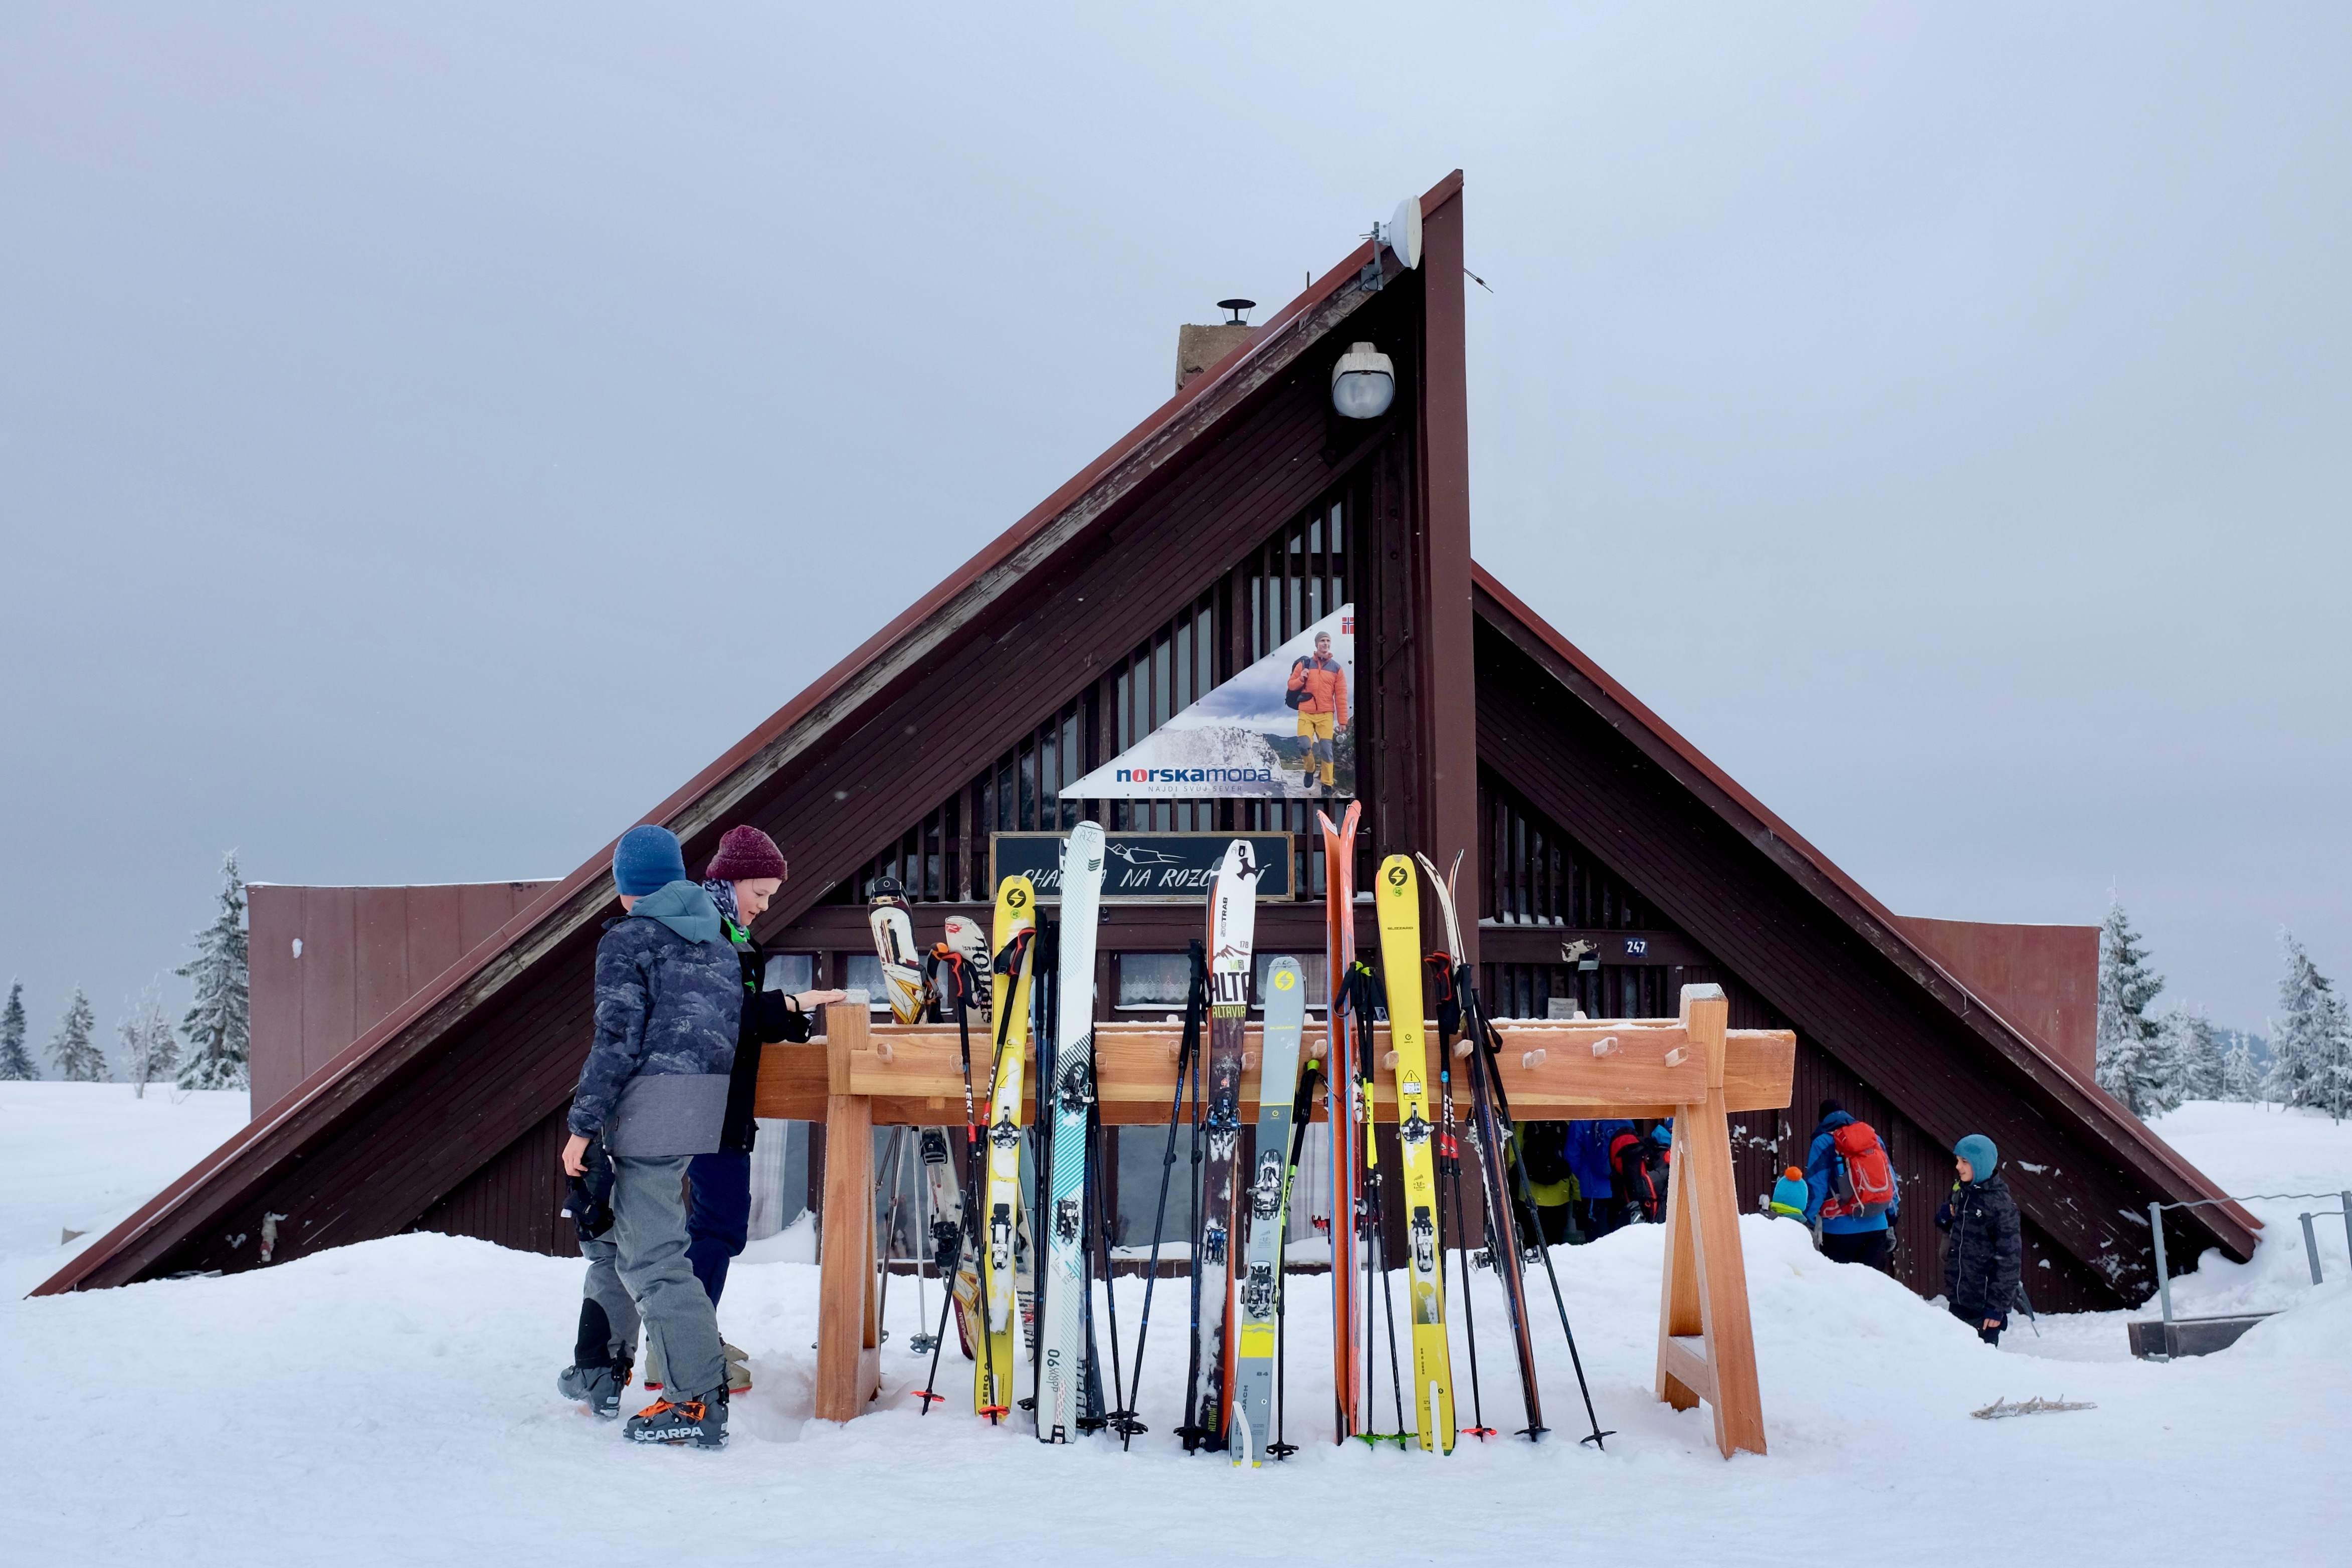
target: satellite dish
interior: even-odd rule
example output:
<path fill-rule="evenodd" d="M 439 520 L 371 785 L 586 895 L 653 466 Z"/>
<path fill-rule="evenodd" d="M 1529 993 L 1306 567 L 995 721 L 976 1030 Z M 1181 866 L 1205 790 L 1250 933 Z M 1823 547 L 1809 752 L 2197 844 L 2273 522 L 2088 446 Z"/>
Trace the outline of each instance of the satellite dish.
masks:
<path fill-rule="evenodd" d="M 1388 242 L 1403 267 L 1408 269 L 1417 268 L 1422 259 L 1423 250 L 1422 211 L 1419 197 L 1408 196 L 1398 205 L 1386 233 Z"/>

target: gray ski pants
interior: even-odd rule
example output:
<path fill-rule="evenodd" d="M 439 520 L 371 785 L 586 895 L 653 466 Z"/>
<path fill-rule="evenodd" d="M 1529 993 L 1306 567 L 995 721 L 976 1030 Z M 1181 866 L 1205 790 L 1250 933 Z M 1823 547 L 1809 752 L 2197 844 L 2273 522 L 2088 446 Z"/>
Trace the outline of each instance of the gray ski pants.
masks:
<path fill-rule="evenodd" d="M 692 1399 L 725 1384 L 726 1373 L 713 1306 L 688 1258 L 688 1230 L 681 1187 L 692 1156 L 614 1159 L 614 1225 L 604 1236 L 581 1243 L 589 1265 L 583 1293 L 604 1310 L 616 1355 L 634 1360 L 641 1317 L 650 1347 L 657 1349 L 666 1374 L 665 1394 Z"/>

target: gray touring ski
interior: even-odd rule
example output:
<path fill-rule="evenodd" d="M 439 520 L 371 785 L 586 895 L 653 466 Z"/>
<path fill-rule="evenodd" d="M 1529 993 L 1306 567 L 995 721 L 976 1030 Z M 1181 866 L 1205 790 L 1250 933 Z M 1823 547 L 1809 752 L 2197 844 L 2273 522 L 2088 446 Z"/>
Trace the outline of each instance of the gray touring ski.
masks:
<path fill-rule="evenodd" d="M 1266 988 L 1255 1171 L 1249 1194 L 1244 1265 L 1239 1286 L 1234 1387 L 1229 1447 L 1234 1465 L 1261 1466 L 1274 1436 L 1279 1301 L 1286 1222 L 1287 1171 L 1305 1004 L 1305 976 L 1296 960 L 1285 955 L 1271 963 Z"/>

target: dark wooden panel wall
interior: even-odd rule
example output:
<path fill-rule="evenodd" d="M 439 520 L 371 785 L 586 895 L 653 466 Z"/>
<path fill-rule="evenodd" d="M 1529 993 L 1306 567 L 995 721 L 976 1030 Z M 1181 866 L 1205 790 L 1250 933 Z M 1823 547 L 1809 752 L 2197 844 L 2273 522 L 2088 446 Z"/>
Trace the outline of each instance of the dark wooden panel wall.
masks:
<path fill-rule="evenodd" d="M 2117 1222 L 2142 1199 L 2126 1173 L 2053 1115 L 2034 1089 L 1909 980 L 1508 639 L 1481 622 L 1477 689 L 1480 758 L 1551 821 L 1654 901 L 1660 911 L 1790 1020 L 1827 1062 L 1904 1108 L 1917 1122 L 1922 1147 L 1906 1167 L 1923 1184 L 1933 1179 L 1927 1152 L 1979 1131 L 2000 1144 L 2021 1209 L 2063 1253 L 2081 1262 L 2106 1307 L 2143 1299 L 2154 1283 L 2145 1232 Z"/>
<path fill-rule="evenodd" d="M 566 1107 L 551 1113 L 462 1183 L 416 1221 L 414 1229 L 474 1237 L 517 1249 L 568 1257 L 581 1255 L 572 1223 L 561 1217 L 566 1189 L 557 1163 L 567 1135 Z"/>

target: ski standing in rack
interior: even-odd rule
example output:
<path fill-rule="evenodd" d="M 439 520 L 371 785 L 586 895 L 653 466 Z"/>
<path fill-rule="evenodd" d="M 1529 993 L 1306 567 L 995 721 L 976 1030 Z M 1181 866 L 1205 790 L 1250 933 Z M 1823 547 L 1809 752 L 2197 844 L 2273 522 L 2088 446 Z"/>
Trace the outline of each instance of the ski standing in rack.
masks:
<path fill-rule="evenodd" d="M 1361 804 L 1351 801 L 1337 827 L 1328 815 L 1318 813 L 1325 850 L 1328 1006 L 1325 1053 L 1327 1112 L 1333 1178 L 1328 1225 L 1332 1263 L 1335 1442 L 1342 1445 L 1359 1431 L 1357 1399 L 1364 1342 L 1358 1319 L 1357 1255 L 1360 1224 L 1360 1139 L 1363 1134 L 1366 1106 L 1359 1101 L 1348 1005 L 1349 976 L 1355 965 L 1354 844 Z"/>
<path fill-rule="evenodd" d="M 981 1290 L 985 1331 L 975 1368 L 975 1411 L 996 1422 L 1011 1410 L 1014 1395 L 1014 1371 L 1018 1358 L 1015 1238 L 1021 1199 L 1019 1177 L 1024 1059 L 1030 1009 L 1033 941 L 1035 930 L 1034 889 L 1028 877 L 1005 878 L 998 891 L 991 980 L 994 994 L 992 1067 L 980 1239 Z"/>
<path fill-rule="evenodd" d="M 919 957 L 914 944 L 910 906 L 901 884 L 893 877 L 876 878 L 869 889 L 869 924 L 880 964 L 886 999 L 898 1024 L 908 1025 L 921 1022 L 927 1000 Z"/>
<path fill-rule="evenodd" d="M 1050 1109 L 1041 1108 L 1040 1120 L 1053 1119 L 1044 1213 L 1047 1232 L 1036 1427 L 1041 1442 L 1067 1443 L 1080 1431 L 1091 1301 L 1085 1229 L 1091 1109 L 1095 1099 L 1094 1043 L 1094 980 L 1105 840 L 1100 825 L 1086 821 L 1074 828 L 1066 846 L 1062 881 L 1056 1001 L 1057 1037 L 1051 1064 Z"/>
<path fill-rule="evenodd" d="M 1231 1458 L 1236 1466 L 1261 1466 L 1275 1437 L 1276 1371 L 1291 1136 L 1306 995 L 1305 976 L 1295 958 L 1276 957 L 1269 967 L 1261 1050 L 1261 1081 L 1254 1172 L 1247 1198 L 1247 1234 L 1237 1296 L 1234 1389 L 1229 1428 Z"/>
<path fill-rule="evenodd" d="M 1208 948 L 1211 1015 L 1207 1072 L 1207 1156 L 1203 1176 L 1203 1211 L 1194 1254 L 1194 1279 L 1198 1300 L 1192 1372 L 1188 1377 L 1187 1422 L 1181 1432 L 1187 1451 L 1223 1447 L 1234 1368 L 1229 1342 L 1233 1291 L 1231 1249 L 1238 1217 L 1236 1164 L 1240 1132 L 1239 1088 L 1252 974 L 1255 888 L 1260 870 L 1248 840 L 1235 839 L 1229 845 L 1209 900 Z"/>
<path fill-rule="evenodd" d="M 977 1361 L 984 1342 L 977 1268 L 977 1246 L 972 1223 L 980 1209 L 984 1157 L 973 1088 L 971 1023 L 977 1009 L 973 999 L 985 991 L 981 971 L 943 942 L 934 950 L 929 980 L 946 1016 L 950 1013 L 958 1026 L 965 1119 L 965 1167 L 961 1184 L 956 1181 L 942 1130 L 925 1130 L 923 1149 L 926 1175 L 932 1194 L 935 1261 L 944 1289 L 940 1323 L 932 1337 L 929 1373 L 919 1395 L 924 1415 L 946 1397 L 934 1392 L 947 1319 L 953 1311 L 966 1357 Z"/>
<path fill-rule="evenodd" d="M 1456 1441 L 1450 1381 L 1450 1352 L 1444 1309 L 1444 1286 L 1438 1225 L 1438 1198 L 1422 1000 L 1419 889 L 1410 857 L 1392 854 L 1381 863 L 1376 892 L 1397 1099 L 1408 1246 L 1415 1426 L 1423 1452 L 1451 1455 Z"/>

